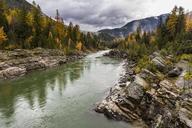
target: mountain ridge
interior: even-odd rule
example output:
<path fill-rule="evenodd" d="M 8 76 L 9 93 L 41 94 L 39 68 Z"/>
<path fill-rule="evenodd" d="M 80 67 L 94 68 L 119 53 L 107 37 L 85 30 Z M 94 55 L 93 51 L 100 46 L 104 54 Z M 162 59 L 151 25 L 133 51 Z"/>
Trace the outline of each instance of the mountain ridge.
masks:
<path fill-rule="evenodd" d="M 30 9 L 34 6 L 27 1 L 25 0 L 3 0 L 4 4 L 5 2 L 6 4 L 9 8 L 21 8 L 25 7 L 29 9 Z"/>
<path fill-rule="evenodd" d="M 141 19 L 130 21 L 132 22 L 129 22 L 123 26 L 119 28 L 109 29 L 104 29 L 97 31 L 100 33 L 105 33 L 115 37 L 126 37 L 129 33 L 134 32 L 135 32 L 138 27 L 141 27 L 142 32 L 143 31 L 150 32 L 155 30 L 157 26 L 160 21 L 161 18 L 163 22 L 166 20 L 169 14 L 167 13 L 168 14 L 164 14 L 157 16 L 153 16 Z"/>

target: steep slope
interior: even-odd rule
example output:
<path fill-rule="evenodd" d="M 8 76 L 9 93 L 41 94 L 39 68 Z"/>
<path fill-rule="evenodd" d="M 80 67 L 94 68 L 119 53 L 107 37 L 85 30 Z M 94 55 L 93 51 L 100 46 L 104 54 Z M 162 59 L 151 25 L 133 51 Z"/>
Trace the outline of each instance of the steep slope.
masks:
<path fill-rule="evenodd" d="M 32 5 L 25 0 L 3 0 L 9 8 L 20 8 L 25 7 L 29 9 L 33 7 Z"/>
<path fill-rule="evenodd" d="M 148 32 L 150 31 L 154 31 L 156 28 L 161 19 L 164 21 L 165 21 L 168 16 L 168 14 L 164 14 L 156 17 L 151 17 L 139 20 L 135 20 L 126 24 L 126 25 L 120 28 L 110 29 L 106 29 L 98 31 L 101 33 L 106 33 L 116 37 L 123 37 L 127 36 L 130 32 L 134 32 L 139 27 L 141 27 L 141 30 L 144 31 Z"/>

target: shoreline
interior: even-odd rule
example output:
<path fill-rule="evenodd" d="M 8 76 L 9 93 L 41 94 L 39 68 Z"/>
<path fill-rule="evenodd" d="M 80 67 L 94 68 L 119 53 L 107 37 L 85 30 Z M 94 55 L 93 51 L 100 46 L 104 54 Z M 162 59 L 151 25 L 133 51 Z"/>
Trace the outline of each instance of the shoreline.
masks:
<path fill-rule="evenodd" d="M 35 49 L 30 50 L 22 49 L 16 49 L 12 51 L 2 50 L 0 52 L 0 80 L 8 80 L 15 79 L 19 77 L 23 76 L 37 70 L 44 70 L 55 67 L 74 61 L 81 59 L 86 56 L 86 53 L 78 53 L 71 55 L 65 55 L 63 51 L 55 49 L 49 49 L 37 48 Z"/>
<path fill-rule="evenodd" d="M 141 122 L 141 127 L 157 128 L 160 127 L 170 127 L 175 128 L 179 127 L 184 128 L 192 128 L 192 91 L 192 79 L 186 82 L 190 84 L 185 86 L 186 80 L 185 81 L 183 77 L 186 72 L 186 62 L 173 63 L 169 66 L 166 62 L 170 60 L 170 56 L 163 57 L 159 53 L 155 52 L 150 56 L 150 60 L 154 65 L 157 70 L 157 72 L 152 71 L 148 69 L 142 68 L 141 72 L 137 73 L 135 71 L 137 64 L 136 62 L 126 60 L 124 66 L 124 70 L 122 75 L 119 79 L 118 83 L 114 85 L 110 91 L 109 95 L 99 103 L 96 105 L 95 111 L 98 113 L 104 114 L 107 118 L 119 121 L 123 121 L 134 124 L 134 122 Z M 119 55 L 113 53 L 119 53 L 114 51 L 104 56 L 115 57 L 119 57 Z"/>

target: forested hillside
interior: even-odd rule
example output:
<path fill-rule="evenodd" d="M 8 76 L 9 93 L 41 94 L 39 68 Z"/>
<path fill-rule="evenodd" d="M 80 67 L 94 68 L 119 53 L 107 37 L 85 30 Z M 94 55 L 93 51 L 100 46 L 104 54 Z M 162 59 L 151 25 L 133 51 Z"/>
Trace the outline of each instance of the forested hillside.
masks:
<path fill-rule="evenodd" d="M 192 53 L 192 19 L 191 19 L 189 14 L 186 15 L 184 9 L 181 7 L 175 7 L 172 11 L 168 16 L 167 20 L 165 22 L 162 20 L 159 22 L 156 31 L 152 32 L 150 32 L 142 31 L 140 25 L 137 29 L 136 32 L 129 33 L 127 37 L 125 39 L 121 39 L 117 40 L 114 42 L 117 46 L 120 49 L 128 51 L 130 58 L 134 58 L 132 57 L 138 58 L 142 57 L 144 55 L 152 53 L 152 52 L 157 50 L 161 50 L 165 52 L 177 54 L 190 53 Z"/>
<path fill-rule="evenodd" d="M 56 10 L 56 16 L 53 18 L 46 16 L 41 10 L 40 6 L 33 2 L 33 6 L 24 0 L 5 0 L 0 2 L 0 49 L 5 49 L 9 50 L 21 48 L 19 49 L 32 49 L 38 47 L 53 49 L 55 48 L 64 50 L 67 54 L 73 51 L 80 51 L 88 49 L 95 49 L 100 47 L 100 42 L 97 36 L 89 32 L 85 34 L 80 31 L 79 25 L 74 25 L 71 22 L 69 25 L 65 25 L 64 20 L 61 18 L 58 10 Z"/>
<path fill-rule="evenodd" d="M 21 8 L 25 6 L 26 8 L 31 9 L 33 6 L 25 0 L 0 0 L 2 1 L 7 4 L 5 5 L 10 8 Z"/>

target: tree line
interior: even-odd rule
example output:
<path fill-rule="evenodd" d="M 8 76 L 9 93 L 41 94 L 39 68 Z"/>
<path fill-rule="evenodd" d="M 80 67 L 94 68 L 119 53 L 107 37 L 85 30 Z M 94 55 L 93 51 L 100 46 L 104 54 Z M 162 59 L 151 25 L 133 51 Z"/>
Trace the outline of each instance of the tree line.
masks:
<path fill-rule="evenodd" d="M 120 49 L 128 52 L 131 59 L 136 59 L 140 58 L 145 55 L 151 54 L 153 52 L 157 50 L 165 51 L 165 52 L 173 54 L 177 54 L 192 53 L 192 19 L 185 13 L 184 8 L 175 6 L 172 11 L 168 16 L 166 20 L 160 19 L 158 26 L 156 30 L 152 32 L 148 32 L 142 31 L 140 27 L 137 28 L 136 32 L 130 33 L 128 35 L 125 39 L 117 39 L 114 41 L 118 49 Z"/>
<path fill-rule="evenodd" d="M 5 49 L 10 50 L 19 48 L 22 49 L 31 49 L 39 47 L 52 49 L 56 49 L 55 48 L 64 50 L 67 54 L 73 51 L 82 51 L 88 49 L 96 49 L 102 47 L 99 38 L 95 34 L 90 32 L 84 33 L 80 31 L 79 25 L 75 25 L 71 22 L 67 27 L 64 22 L 64 21 L 60 15 L 58 10 L 56 10 L 56 15 L 54 19 L 43 14 L 41 10 L 40 6 L 33 2 L 33 7 L 30 9 L 24 6 L 21 8 L 9 8 L 4 2 L 0 1 L 0 49 Z"/>

